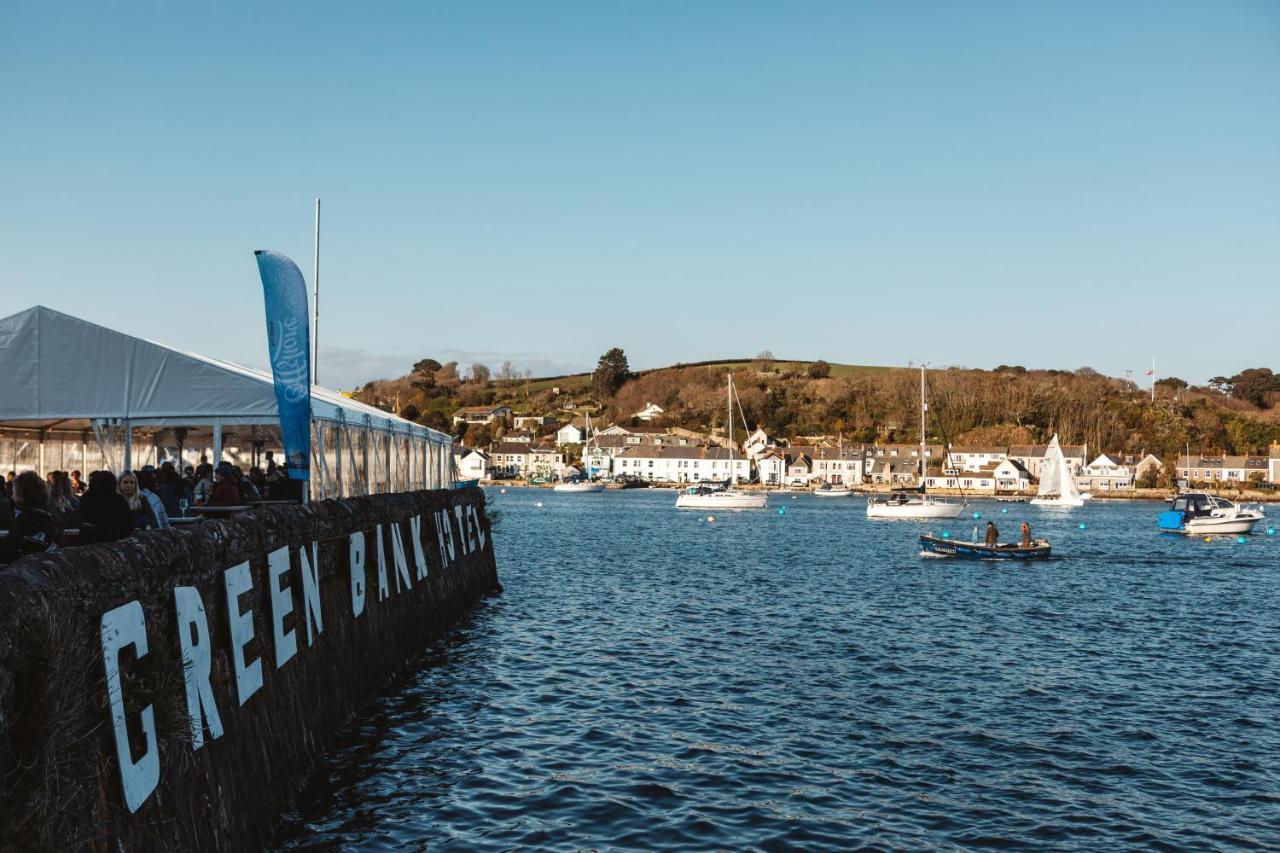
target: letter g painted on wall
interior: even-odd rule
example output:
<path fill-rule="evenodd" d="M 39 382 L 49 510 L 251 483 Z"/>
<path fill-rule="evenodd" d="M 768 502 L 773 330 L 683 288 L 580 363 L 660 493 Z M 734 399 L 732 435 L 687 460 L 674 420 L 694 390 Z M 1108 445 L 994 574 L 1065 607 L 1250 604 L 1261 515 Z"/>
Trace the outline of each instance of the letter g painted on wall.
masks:
<path fill-rule="evenodd" d="M 159 781 L 160 765 L 156 736 L 154 706 L 148 705 L 140 711 L 140 722 L 145 741 L 146 750 L 136 761 L 132 758 L 120 670 L 120 654 L 125 649 L 133 645 L 138 660 L 148 655 L 148 646 L 144 615 L 141 603 L 136 600 L 103 614 L 101 621 L 101 641 L 105 665 L 107 690 L 117 756 L 126 805 L 130 813 L 136 812 L 155 789 Z"/>

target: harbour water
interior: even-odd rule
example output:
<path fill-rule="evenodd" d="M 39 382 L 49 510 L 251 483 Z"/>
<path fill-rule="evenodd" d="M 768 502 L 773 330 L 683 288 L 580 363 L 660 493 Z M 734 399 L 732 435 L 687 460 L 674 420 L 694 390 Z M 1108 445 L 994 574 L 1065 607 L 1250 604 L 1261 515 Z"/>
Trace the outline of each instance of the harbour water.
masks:
<path fill-rule="evenodd" d="M 1095 502 L 1071 513 L 981 501 L 973 507 L 983 518 L 928 524 L 868 521 L 863 499 L 774 498 L 769 511 L 707 515 L 673 510 L 674 492 L 645 490 L 573 495 L 515 489 L 487 494 L 500 518 L 494 538 L 505 594 L 483 604 L 354 721 L 280 833 L 281 847 L 512 849 L 907 848 L 963 846 L 1231 848 L 1280 846 L 1280 535 L 1205 541 L 1155 533 L 1156 503 Z M 914 536 L 928 529 L 965 536 L 991 518 L 1011 540 L 1023 518 L 1054 545 L 1056 558 L 1035 565 L 920 560 Z"/>

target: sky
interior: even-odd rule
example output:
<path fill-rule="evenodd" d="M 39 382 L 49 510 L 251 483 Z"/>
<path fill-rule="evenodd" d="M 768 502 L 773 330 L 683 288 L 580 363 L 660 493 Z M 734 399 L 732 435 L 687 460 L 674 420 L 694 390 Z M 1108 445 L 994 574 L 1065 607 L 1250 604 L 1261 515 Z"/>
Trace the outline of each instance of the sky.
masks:
<path fill-rule="evenodd" d="M 1195 381 L 1280 362 L 1280 3 L 1266 2 L 568 2 L 205 4 L 0 2 L 0 317 L 40 304 L 137 335 L 258 367 L 267 365 L 262 300 L 253 249 L 284 251 L 311 277 L 314 198 L 323 198 L 319 381 L 340 388 L 404 373 L 420 357 L 497 365 L 507 359 L 539 376 L 589 368 L 608 347 L 622 346 L 635 368 L 772 351 L 777 357 L 852 363 L 1094 368 L 1113 375 L 1157 369 Z"/>

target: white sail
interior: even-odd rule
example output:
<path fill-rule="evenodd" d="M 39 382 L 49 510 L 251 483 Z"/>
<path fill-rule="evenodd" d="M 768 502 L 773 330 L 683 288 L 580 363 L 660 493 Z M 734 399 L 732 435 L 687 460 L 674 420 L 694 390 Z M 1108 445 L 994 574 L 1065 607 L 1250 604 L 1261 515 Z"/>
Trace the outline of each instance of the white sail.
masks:
<path fill-rule="evenodd" d="M 1062 468 L 1063 457 L 1056 433 L 1048 446 L 1041 465 L 1039 486 L 1036 497 L 1057 497 L 1061 492 Z"/>
<path fill-rule="evenodd" d="M 1055 433 L 1047 449 L 1041 465 L 1040 482 L 1036 497 L 1031 500 L 1032 505 L 1066 508 L 1082 506 L 1084 501 L 1075 482 L 1074 476 L 1062 452 L 1057 435 Z"/>

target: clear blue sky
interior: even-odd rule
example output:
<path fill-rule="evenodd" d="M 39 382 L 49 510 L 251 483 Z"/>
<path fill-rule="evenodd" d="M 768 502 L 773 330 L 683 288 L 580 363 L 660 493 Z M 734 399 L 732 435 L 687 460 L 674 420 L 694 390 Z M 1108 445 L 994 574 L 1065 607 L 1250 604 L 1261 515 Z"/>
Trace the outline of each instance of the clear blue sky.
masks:
<path fill-rule="evenodd" d="M 1141 373 L 1155 354 L 1161 371 L 1196 380 L 1264 363 L 1280 370 L 1280 5 L 1274 2 L 838 3 L 648 2 L 323 4 L 7 3 L 0 9 L 0 316 L 40 303 L 141 335 L 259 366 L 266 358 L 256 247 L 290 253 L 310 277 L 312 198 L 324 198 L 321 381 L 341 386 L 404 372 L 418 356 L 514 362 L 537 372 L 590 367 L 605 348 L 622 345 L 635 367 L 755 353 L 880 365 L 916 359 L 986 368 L 1003 363 Z"/>

